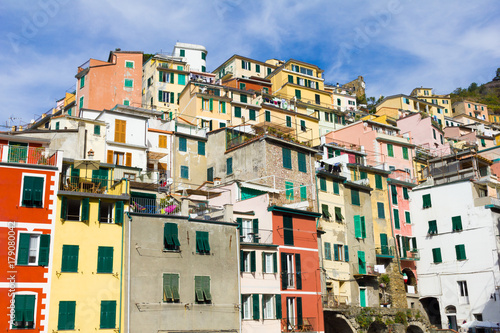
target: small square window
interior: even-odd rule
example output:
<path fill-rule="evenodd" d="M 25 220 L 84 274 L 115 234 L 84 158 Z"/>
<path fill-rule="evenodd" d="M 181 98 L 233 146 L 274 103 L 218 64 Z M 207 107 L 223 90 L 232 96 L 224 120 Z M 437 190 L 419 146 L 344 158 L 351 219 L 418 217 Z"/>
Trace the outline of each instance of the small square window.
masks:
<path fill-rule="evenodd" d="M 129 88 L 133 88 L 133 79 L 125 79 L 124 83 L 124 87 Z"/>
<path fill-rule="evenodd" d="M 128 68 L 134 68 L 134 62 L 132 61 L 125 61 L 125 67 Z"/>

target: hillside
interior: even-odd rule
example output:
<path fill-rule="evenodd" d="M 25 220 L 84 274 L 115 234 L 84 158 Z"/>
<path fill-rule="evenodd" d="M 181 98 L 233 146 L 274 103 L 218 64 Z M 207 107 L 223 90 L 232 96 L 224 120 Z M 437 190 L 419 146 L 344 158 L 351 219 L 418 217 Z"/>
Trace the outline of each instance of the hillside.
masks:
<path fill-rule="evenodd" d="M 495 113 L 500 114 L 500 68 L 498 68 L 496 72 L 495 78 L 490 82 L 483 84 L 479 85 L 474 82 L 470 84 L 468 88 L 458 88 L 453 91 L 450 95 L 453 103 L 457 101 L 468 100 L 488 105 L 488 109 Z"/>

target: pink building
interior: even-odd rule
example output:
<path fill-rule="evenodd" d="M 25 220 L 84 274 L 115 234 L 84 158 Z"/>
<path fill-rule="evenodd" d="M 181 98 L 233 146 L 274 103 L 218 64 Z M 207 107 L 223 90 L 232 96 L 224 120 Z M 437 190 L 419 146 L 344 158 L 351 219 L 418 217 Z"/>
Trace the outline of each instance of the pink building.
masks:
<path fill-rule="evenodd" d="M 339 140 L 356 145 L 363 146 L 364 152 L 367 154 L 366 161 L 369 166 L 379 166 L 383 165 L 383 170 L 404 170 L 414 177 L 413 165 L 412 162 L 414 155 L 415 145 L 412 143 L 410 138 L 403 137 L 400 133 L 400 129 L 394 126 L 369 120 L 361 120 L 359 121 L 327 134 L 325 138 L 326 143 L 334 142 Z"/>
<path fill-rule="evenodd" d="M 430 151 L 432 155 L 437 156 L 448 155 L 450 152 L 450 148 L 445 139 L 444 133 L 436 122 L 433 121 L 431 117 L 425 117 L 423 118 L 421 113 L 414 113 L 408 116 L 397 120 L 397 125 L 403 135 L 410 137 L 412 143 L 419 147 Z"/>
<path fill-rule="evenodd" d="M 464 100 L 465 101 L 457 102 L 453 103 L 452 108 L 452 113 L 454 116 L 463 114 L 479 119 L 488 121 L 489 120 L 488 116 L 488 112 L 487 105 L 470 101 Z"/>

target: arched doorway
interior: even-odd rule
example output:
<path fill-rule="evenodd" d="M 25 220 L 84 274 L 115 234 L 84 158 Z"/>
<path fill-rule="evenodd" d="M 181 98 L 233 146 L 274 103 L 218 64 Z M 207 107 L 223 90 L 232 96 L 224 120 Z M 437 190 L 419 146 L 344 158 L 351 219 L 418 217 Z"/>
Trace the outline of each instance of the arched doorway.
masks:
<path fill-rule="evenodd" d="M 412 270 L 408 268 L 405 268 L 401 271 L 403 272 L 403 276 L 406 276 L 405 280 L 405 284 L 406 292 L 409 293 L 413 294 L 417 293 L 416 286 L 417 288 L 417 280 Z"/>
<path fill-rule="evenodd" d="M 423 329 L 418 326 L 414 325 L 409 325 L 406 331 L 408 333 L 424 333 Z"/>
<path fill-rule="evenodd" d="M 368 333 L 380 333 L 387 332 L 388 329 L 384 322 L 378 321 L 374 321 L 370 326 L 368 330 Z"/>
<path fill-rule="evenodd" d="M 420 301 L 422 306 L 426 312 L 428 316 L 430 323 L 435 326 L 439 328 L 442 328 L 441 320 L 440 307 L 438 299 L 433 297 L 425 297 L 427 298 L 422 298 Z"/>
<path fill-rule="evenodd" d="M 356 332 L 347 319 L 342 315 L 328 311 L 324 311 L 325 333 L 354 333 Z"/>
<path fill-rule="evenodd" d="M 445 312 L 448 320 L 448 327 L 449 329 L 458 330 L 458 328 L 456 316 L 456 307 L 452 305 L 450 305 L 445 308 Z"/>

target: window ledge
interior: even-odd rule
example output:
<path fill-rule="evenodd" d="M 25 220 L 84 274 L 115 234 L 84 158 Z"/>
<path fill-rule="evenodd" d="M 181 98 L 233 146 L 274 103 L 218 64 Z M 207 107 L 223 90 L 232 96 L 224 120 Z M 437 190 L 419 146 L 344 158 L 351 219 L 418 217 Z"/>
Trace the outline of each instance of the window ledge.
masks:
<path fill-rule="evenodd" d="M 165 253 L 180 253 L 183 251 L 179 250 L 173 250 L 163 249 L 162 252 Z"/>

